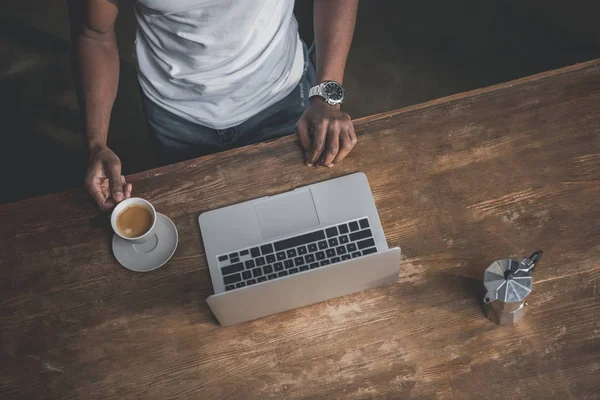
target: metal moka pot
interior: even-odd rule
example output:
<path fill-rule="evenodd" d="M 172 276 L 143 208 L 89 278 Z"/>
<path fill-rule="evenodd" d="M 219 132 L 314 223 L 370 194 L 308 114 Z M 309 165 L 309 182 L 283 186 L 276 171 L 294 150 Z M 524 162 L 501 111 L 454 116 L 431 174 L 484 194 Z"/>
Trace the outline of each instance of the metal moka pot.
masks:
<path fill-rule="evenodd" d="M 543 251 L 537 251 L 527 258 L 524 258 L 519 261 L 509 259 L 495 260 L 486 270 L 484 276 L 484 285 L 487 291 L 483 300 L 483 306 L 486 317 L 499 325 L 510 325 L 514 324 L 524 317 L 526 304 L 525 299 L 532 289 L 532 272 L 542 256 Z"/>

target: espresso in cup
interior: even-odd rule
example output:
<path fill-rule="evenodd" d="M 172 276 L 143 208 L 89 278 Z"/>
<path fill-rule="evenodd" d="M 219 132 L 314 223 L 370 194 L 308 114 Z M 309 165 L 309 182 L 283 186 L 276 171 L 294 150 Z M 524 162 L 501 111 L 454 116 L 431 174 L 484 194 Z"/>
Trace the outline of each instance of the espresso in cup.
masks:
<path fill-rule="evenodd" d="M 153 220 L 152 213 L 143 205 L 131 205 L 119 213 L 116 220 L 117 228 L 122 235 L 128 238 L 135 238 L 143 235 L 152 228 Z"/>
<path fill-rule="evenodd" d="M 143 243 L 153 237 L 156 223 L 156 212 L 152 204 L 146 200 L 139 198 L 130 198 L 124 200 L 117 205 L 113 211 L 111 217 L 111 224 L 115 233 L 123 239 L 135 244 Z"/>

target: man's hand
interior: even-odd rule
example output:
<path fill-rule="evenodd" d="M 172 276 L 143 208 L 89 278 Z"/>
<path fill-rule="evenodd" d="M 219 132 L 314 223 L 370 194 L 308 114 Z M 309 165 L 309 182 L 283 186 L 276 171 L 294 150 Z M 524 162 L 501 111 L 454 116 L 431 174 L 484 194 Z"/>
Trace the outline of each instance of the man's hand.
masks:
<path fill-rule="evenodd" d="M 106 146 L 102 146 L 94 149 L 90 153 L 90 158 L 85 179 L 85 187 L 88 192 L 96 203 L 100 210 L 107 211 L 115 207 L 116 204 L 125 199 L 131 197 L 132 185 L 126 183 L 125 177 L 121 173 L 121 162 L 115 153 Z"/>
<path fill-rule="evenodd" d="M 296 131 L 299 136 L 302 147 L 305 153 L 307 166 L 321 166 L 332 167 L 343 160 L 357 143 L 357 139 L 350 116 L 341 110 L 339 106 L 331 106 L 318 96 L 311 99 L 310 104 L 300 119 L 296 127 Z"/>

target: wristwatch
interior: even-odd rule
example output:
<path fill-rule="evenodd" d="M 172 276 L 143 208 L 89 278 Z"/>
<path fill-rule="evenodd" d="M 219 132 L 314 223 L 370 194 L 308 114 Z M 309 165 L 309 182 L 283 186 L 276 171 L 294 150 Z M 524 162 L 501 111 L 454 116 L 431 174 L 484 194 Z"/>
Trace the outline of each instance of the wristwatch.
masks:
<path fill-rule="evenodd" d="M 334 81 L 325 81 L 311 88 L 309 92 L 309 98 L 316 96 L 320 96 L 330 105 L 338 105 L 343 103 L 345 96 L 345 90 L 338 82 Z"/>

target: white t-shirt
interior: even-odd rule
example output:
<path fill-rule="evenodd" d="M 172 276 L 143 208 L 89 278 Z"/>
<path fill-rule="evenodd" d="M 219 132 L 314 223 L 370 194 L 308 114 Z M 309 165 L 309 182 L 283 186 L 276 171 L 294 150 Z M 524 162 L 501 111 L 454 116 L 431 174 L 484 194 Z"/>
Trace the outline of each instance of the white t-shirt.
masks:
<path fill-rule="evenodd" d="M 294 0 L 139 0 L 134 4 L 138 27 L 136 41 L 136 52 L 139 68 L 139 79 L 142 89 L 149 99 L 165 109 L 187 120 L 216 129 L 223 129 L 238 125 L 287 96 L 296 87 L 302 76 L 304 61 L 303 51 L 293 10 Z"/>

